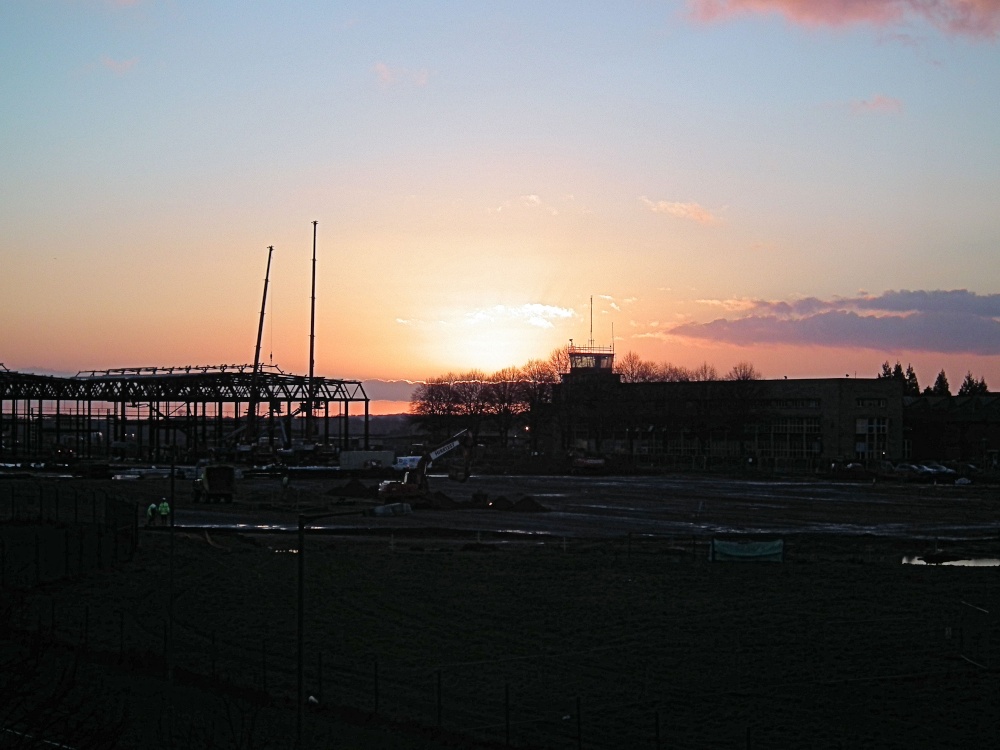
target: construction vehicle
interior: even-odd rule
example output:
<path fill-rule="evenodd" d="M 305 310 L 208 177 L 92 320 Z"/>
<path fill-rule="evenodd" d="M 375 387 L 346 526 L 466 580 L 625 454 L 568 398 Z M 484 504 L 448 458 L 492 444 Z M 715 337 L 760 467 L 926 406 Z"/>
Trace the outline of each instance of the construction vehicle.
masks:
<path fill-rule="evenodd" d="M 391 502 L 425 498 L 429 495 L 427 472 L 434 461 L 444 456 L 457 448 L 462 448 L 463 459 L 461 467 L 449 469 L 448 477 L 455 481 L 464 482 L 468 477 L 471 464 L 474 442 L 473 434 L 467 429 L 459 432 L 447 441 L 424 453 L 420 458 L 415 467 L 406 472 L 402 480 L 387 480 L 380 483 L 377 496 L 385 502 Z"/>
<path fill-rule="evenodd" d="M 205 502 L 209 503 L 216 502 L 232 503 L 234 497 L 236 473 L 235 467 L 229 464 L 205 463 L 198 465 L 196 469 L 196 477 L 193 484 L 193 494 L 195 503 Z"/>

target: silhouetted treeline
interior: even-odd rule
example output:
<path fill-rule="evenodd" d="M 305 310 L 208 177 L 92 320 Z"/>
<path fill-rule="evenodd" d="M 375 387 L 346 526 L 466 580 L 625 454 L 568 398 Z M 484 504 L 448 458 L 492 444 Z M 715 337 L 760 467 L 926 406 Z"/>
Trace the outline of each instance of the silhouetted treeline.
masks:
<path fill-rule="evenodd" d="M 934 396 L 952 396 L 948 379 L 944 369 L 939 372 L 933 384 L 924 388 L 921 392 L 918 380 L 912 365 L 908 364 L 905 371 L 898 359 L 893 367 L 886 360 L 882 365 L 881 371 L 876 377 L 882 379 L 895 379 L 901 381 L 904 385 L 904 395 L 909 396 L 929 395 Z M 958 391 L 958 396 L 981 395 L 988 393 L 988 386 L 983 376 L 977 380 L 969 370 Z"/>

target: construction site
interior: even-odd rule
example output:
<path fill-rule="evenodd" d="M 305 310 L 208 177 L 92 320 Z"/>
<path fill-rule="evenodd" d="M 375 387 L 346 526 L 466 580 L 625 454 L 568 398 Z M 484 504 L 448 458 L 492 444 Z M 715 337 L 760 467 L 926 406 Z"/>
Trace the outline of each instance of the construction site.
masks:
<path fill-rule="evenodd" d="M 269 245 L 253 364 L 163 367 L 140 367 L 82 371 L 69 378 L 11 371 L 0 362 L 0 462 L 131 459 L 156 462 L 192 462 L 205 459 L 267 463 L 280 458 L 286 462 L 330 463 L 346 448 L 369 449 L 369 400 L 360 381 L 315 377 L 316 231 L 318 222 L 314 220 L 308 375 L 291 374 L 260 362 L 273 247 Z M 351 435 L 352 404 L 355 416 L 363 416 L 361 435 Z"/>
<path fill-rule="evenodd" d="M 71 377 L 48 376 L 11 371 L 0 364 L 0 461 L 13 463 L 66 459 L 108 460 L 133 459 L 156 462 L 182 461 L 191 462 L 204 458 L 266 462 L 283 455 L 308 455 L 310 461 L 332 460 L 344 448 L 368 448 L 369 401 L 361 382 L 291 374 L 271 366 L 236 365 L 134 368 L 81 372 Z M 363 417 L 363 429 L 356 436 L 350 431 L 351 415 Z"/>

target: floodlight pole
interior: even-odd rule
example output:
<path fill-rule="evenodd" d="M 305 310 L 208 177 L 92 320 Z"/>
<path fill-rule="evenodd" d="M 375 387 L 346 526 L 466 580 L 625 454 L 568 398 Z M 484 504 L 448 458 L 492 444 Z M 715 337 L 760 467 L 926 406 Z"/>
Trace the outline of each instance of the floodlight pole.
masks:
<path fill-rule="evenodd" d="M 311 294 L 311 314 L 310 337 L 309 365 L 308 410 L 306 416 L 306 439 L 311 440 L 313 436 L 314 383 L 314 375 L 315 323 L 316 281 L 316 241 L 318 221 L 313 221 L 312 281 Z"/>

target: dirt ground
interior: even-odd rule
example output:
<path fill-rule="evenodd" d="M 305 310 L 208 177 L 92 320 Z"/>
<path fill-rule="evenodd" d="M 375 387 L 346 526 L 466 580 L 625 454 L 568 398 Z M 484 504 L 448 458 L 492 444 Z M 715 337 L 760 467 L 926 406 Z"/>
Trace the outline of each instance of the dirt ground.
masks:
<path fill-rule="evenodd" d="M 1000 568 L 902 562 L 1000 557 L 996 488 L 677 477 L 476 477 L 461 486 L 433 479 L 439 507 L 387 519 L 363 514 L 375 501 L 348 481 L 295 479 L 288 489 L 267 478 L 243 483 L 233 506 L 195 506 L 175 481 L 175 529 L 140 529 L 138 551 L 127 564 L 7 594 L 10 624 L 2 641 L 9 664 L 34 664 L 21 689 L 39 704 L 56 696 L 66 721 L 34 724 L 71 747 L 292 747 L 298 731 L 299 575 L 302 563 L 303 747 L 787 748 L 974 748 L 995 746 L 1000 729 L 996 611 Z M 785 541 L 785 562 L 708 562 L 711 538 Z M 107 484 L 144 507 L 151 498 L 170 495 L 169 479 Z M 325 513 L 300 550 L 294 529 L 301 513 Z M 539 508 L 511 510 L 527 497 Z M 2 694 L 11 706 L 12 680 Z"/>

